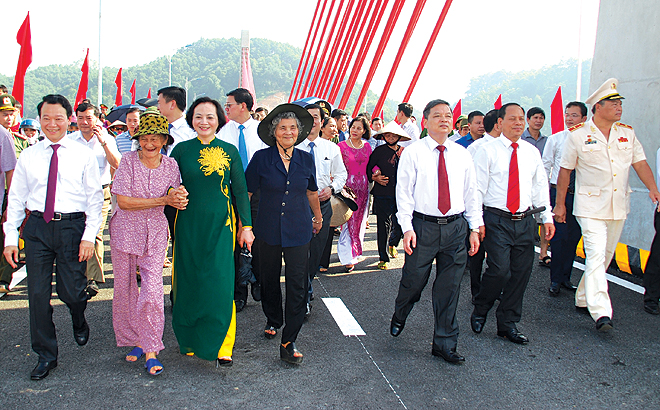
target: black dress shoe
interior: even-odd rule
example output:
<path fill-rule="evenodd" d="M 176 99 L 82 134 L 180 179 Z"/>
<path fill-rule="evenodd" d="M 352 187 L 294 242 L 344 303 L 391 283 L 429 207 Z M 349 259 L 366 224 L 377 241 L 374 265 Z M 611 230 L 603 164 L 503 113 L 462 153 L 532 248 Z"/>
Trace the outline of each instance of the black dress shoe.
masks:
<path fill-rule="evenodd" d="M 502 331 L 498 330 L 497 335 L 505 338 L 514 343 L 519 344 L 526 344 L 529 342 L 528 338 L 521 333 L 515 328 L 510 329 Z"/>
<path fill-rule="evenodd" d="M 443 358 L 446 361 L 453 364 L 457 364 L 465 361 L 464 357 L 457 353 L 455 348 L 448 350 L 437 349 L 433 348 L 432 351 L 432 355 L 434 356 Z"/>
<path fill-rule="evenodd" d="M 657 302 L 655 303 L 651 301 L 645 301 L 644 304 L 644 309 L 647 313 L 655 315 L 659 315 L 660 314 L 660 310 L 659 306 Z"/>
<path fill-rule="evenodd" d="M 43 379 L 49 375 L 49 371 L 57 367 L 57 360 L 53 360 L 55 361 L 45 362 L 39 361 L 38 363 L 31 373 L 29 377 L 33 380 L 39 380 Z"/>
<path fill-rule="evenodd" d="M 550 295 L 551 296 L 555 297 L 559 296 L 560 292 L 560 284 L 556 282 L 552 282 L 551 285 L 548 290 Z"/>
<path fill-rule="evenodd" d="M 601 316 L 596 322 L 596 330 L 600 332 L 606 332 L 612 329 L 613 328 L 613 324 L 610 318 L 606 316 Z"/>
<path fill-rule="evenodd" d="M 561 287 L 562 287 L 568 290 L 575 291 L 577 290 L 577 286 L 576 286 L 570 281 L 564 281 L 566 282 L 561 282 Z"/>
<path fill-rule="evenodd" d="M 280 354 L 281 360 L 291 364 L 299 364 L 303 362 L 303 357 L 297 349 L 294 342 L 290 342 L 285 345 L 281 344 L 280 347 Z M 295 355 L 298 354 L 298 356 Z"/>
<path fill-rule="evenodd" d="M 590 315 L 590 313 L 587 307 L 575 306 L 575 308 L 576 312 L 588 315 Z"/>
<path fill-rule="evenodd" d="M 252 296 L 255 301 L 261 301 L 261 288 L 260 284 L 256 283 L 255 283 L 251 285 L 251 292 Z"/>
<path fill-rule="evenodd" d="M 473 312 L 470 319 L 471 327 L 473 331 L 473 332 L 478 334 L 482 332 L 484 326 L 486 321 L 486 317 L 480 316 L 477 315 Z"/>
<path fill-rule="evenodd" d="M 87 344 L 89 337 L 90 332 L 89 327 L 85 319 L 83 325 L 81 328 L 77 329 L 74 327 L 74 338 L 76 342 L 79 346 L 83 346 Z"/>
<path fill-rule="evenodd" d="M 395 337 L 399 336 L 403 329 L 405 325 L 405 321 L 401 321 L 397 319 L 395 315 L 393 315 L 390 326 L 390 334 L 394 337 Z"/>
<path fill-rule="evenodd" d="M 244 308 L 246 304 L 246 301 L 242 300 L 236 300 L 235 303 L 236 308 L 236 312 L 241 312 Z"/>

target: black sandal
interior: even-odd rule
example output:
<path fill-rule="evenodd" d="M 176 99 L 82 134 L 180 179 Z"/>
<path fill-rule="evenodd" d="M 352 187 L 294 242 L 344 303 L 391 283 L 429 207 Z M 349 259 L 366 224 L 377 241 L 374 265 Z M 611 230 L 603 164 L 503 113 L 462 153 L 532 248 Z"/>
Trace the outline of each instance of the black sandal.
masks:
<path fill-rule="evenodd" d="M 264 329 L 264 334 L 267 339 L 272 339 L 276 337 L 277 335 L 277 328 L 276 328 L 273 326 L 267 324 L 265 328 Z"/>
<path fill-rule="evenodd" d="M 545 267 L 550 268 L 551 264 L 551 260 L 550 256 L 547 256 L 546 254 L 546 256 L 539 260 L 539 265 Z"/>
<path fill-rule="evenodd" d="M 301 352 L 296 349 L 294 342 L 288 342 L 285 344 L 280 344 L 280 354 L 281 360 L 291 364 L 298 364 L 302 363 L 303 359 Z"/>

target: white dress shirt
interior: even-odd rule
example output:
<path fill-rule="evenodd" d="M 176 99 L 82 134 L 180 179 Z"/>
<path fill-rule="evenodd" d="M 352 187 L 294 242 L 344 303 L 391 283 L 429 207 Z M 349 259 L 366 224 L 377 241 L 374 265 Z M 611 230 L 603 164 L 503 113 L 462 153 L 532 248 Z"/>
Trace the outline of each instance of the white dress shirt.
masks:
<path fill-rule="evenodd" d="M 104 147 L 103 148 L 95 135 L 88 141 L 85 139 L 80 131 L 76 131 L 67 135 L 68 138 L 81 144 L 92 150 L 97 161 L 98 165 L 101 185 L 105 185 L 110 184 L 112 180 L 111 167 L 107 159 Z M 107 145 L 107 148 L 121 159 L 121 155 L 119 151 L 114 137 L 108 134 L 104 128 L 101 132 L 103 133 L 104 141 Z"/>
<path fill-rule="evenodd" d="M 314 153 L 318 191 L 320 191 L 327 187 L 332 186 L 335 192 L 338 193 L 343 189 L 347 179 L 347 171 L 344 164 L 340 149 L 338 145 L 321 137 L 317 137 L 314 141 Z M 306 139 L 295 147 L 311 154 L 310 140 Z"/>
<path fill-rule="evenodd" d="M 570 133 L 568 130 L 564 130 L 550 136 L 546 142 L 542 157 L 544 168 L 551 184 L 556 184 L 557 182 L 563 148 L 567 138 Z"/>
<path fill-rule="evenodd" d="M 487 133 L 485 133 L 483 137 L 478 139 L 468 146 L 467 149 L 470 154 L 474 159 L 476 152 L 477 152 L 479 147 L 483 146 L 486 143 L 495 139 L 496 138 Z"/>
<path fill-rule="evenodd" d="M 189 126 L 186 121 L 185 116 L 183 116 L 171 123 L 170 135 L 174 138 L 174 143 L 168 147 L 167 152 L 168 157 L 174 148 L 178 143 L 193 139 L 197 135 L 195 131 L 191 128 Z"/>
<path fill-rule="evenodd" d="M 242 124 L 245 128 L 243 131 L 246 145 L 248 162 L 251 160 L 255 152 L 268 147 L 260 138 L 257 131 L 258 130 L 259 122 L 251 118 Z M 232 120 L 225 124 L 216 135 L 219 139 L 233 145 L 239 150 L 239 138 L 240 132 L 239 127 L 241 124 Z M 242 164 L 246 167 L 247 167 L 247 164 Z"/>
<path fill-rule="evenodd" d="M 99 167 L 94 152 L 66 136 L 58 142 L 60 146 L 57 152 L 58 158 L 58 171 L 54 211 L 61 213 L 86 212 L 85 228 L 82 239 L 93 243 L 101 225 L 101 212 L 104 200 L 102 189 L 99 183 Z M 4 225 L 5 239 L 5 246 L 17 246 L 19 237 L 18 229 L 25 217 L 25 210 L 44 212 L 46 199 L 50 163 L 53 152 L 50 139 L 45 139 L 22 151 L 15 169 L 8 198 L 7 219 Z"/>
<path fill-rule="evenodd" d="M 476 174 L 480 204 L 490 207 L 497 208 L 503 211 L 510 212 L 506 205 L 507 199 L 510 160 L 513 149 L 511 140 L 502 135 L 492 141 L 487 143 L 476 153 L 475 161 Z M 519 176 L 520 206 L 517 212 L 522 212 L 531 207 L 538 207 L 545 206 L 545 211 L 540 214 L 544 223 L 552 223 L 552 215 L 550 206 L 548 182 L 539 151 L 535 146 L 519 138 L 517 154 Z"/>
<path fill-rule="evenodd" d="M 400 146 L 406 147 L 410 145 L 414 142 L 420 140 L 420 132 L 419 128 L 415 125 L 411 119 L 408 119 L 405 123 L 401 125 L 402 129 L 407 133 L 411 140 L 407 141 L 401 141 L 397 144 Z"/>
<path fill-rule="evenodd" d="M 450 210 L 443 215 L 438 208 L 438 167 L 440 151 L 435 148 L 439 145 L 432 137 L 428 136 L 404 149 L 401 156 L 397 173 L 396 200 L 398 211 L 396 215 L 404 233 L 413 229 L 412 223 L 413 211 L 432 216 L 449 216 L 465 212 L 465 216 L 471 229 L 475 229 L 483 225 L 482 211 L 478 201 L 474 165 L 471 157 L 465 148 L 449 140 L 445 140 L 445 162 L 448 175 L 450 198 Z"/>

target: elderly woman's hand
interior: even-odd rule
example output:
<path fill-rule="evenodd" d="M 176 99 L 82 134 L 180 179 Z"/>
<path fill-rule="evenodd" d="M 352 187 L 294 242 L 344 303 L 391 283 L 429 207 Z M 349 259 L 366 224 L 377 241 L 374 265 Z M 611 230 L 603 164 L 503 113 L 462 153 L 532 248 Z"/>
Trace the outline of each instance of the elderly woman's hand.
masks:
<path fill-rule="evenodd" d="M 167 205 L 171 206 L 179 210 L 185 210 L 188 203 L 188 198 L 187 200 L 188 193 L 183 185 L 182 185 L 175 189 L 171 189 L 168 193 L 167 198 L 166 196 Z"/>

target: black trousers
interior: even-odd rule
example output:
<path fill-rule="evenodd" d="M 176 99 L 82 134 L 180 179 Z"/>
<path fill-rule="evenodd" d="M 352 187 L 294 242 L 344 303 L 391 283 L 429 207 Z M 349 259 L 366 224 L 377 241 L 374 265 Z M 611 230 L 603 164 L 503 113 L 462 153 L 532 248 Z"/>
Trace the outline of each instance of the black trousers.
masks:
<path fill-rule="evenodd" d="M 395 197 L 383 196 L 374 196 L 373 212 L 377 215 L 377 243 L 380 261 L 389 262 L 390 260 L 387 250 L 388 245 L 397 247 L 403 235 L 395 214 L 397 210 Z"/>
<path fill-rule="evenodd" d="M 501 299 L 497 312 L 497 322 L 498 330 L 503 331 L 514 328 L 521 318 L 523 298 L 530 277 L 535 256 L 534 247 L 534 231 L 537 225 L 533 217 L 529 216 L 520 221 L 515 221 L 484 210 L 484 221 L 486 229 L 486 235 L 482 244 L 488 254 L 488 266 L 482 277 L 481 286 L 474 302 L 476 315 L 485 317 L 497 298 L 501 295 Z"/>
<path fill-rule="evenodd" d="M 573 213 L 574 194 L 567 194 L 565 203 L 566 209 L 566 223 L 555 223 L 556 232 L 550 242 L 552 249 L 552 255 L 550 271 L 551 278 L 551 282 L 561 283 L 570 280 L 576 253 L 576 249 L 581 237 L 581 229 Z M 556 189 L 551 187 L 550 190 L 550 198 L 551 204 L 554 208 L 556 201 Z"/>
<path fill-rule="evenodd" d="M 395 303 L 395 315 L 398 320 L 405 321 L 416 302 L 420 300 L 421 294 L 428 281 L 434 259 L 436 263 L 436 278 L 433 285 L 432 298 L 435 321 L 433 344 L 433 348 L 444 350 L 456 348 L 459 329 L 456 317 L 456 309 L 458 301 L 461 281 L 467 260 L 467 251 L 465 243 L 465 238 L 468 232 L 468 224 L 464 218 L 459 218 L 445 225 L 441 225 L 413 217 L 413 228 L 417 237 L 417 245 L 413 250 L 412 255 L 406 255 L 398 293 Z"/>
<path fill-rule="evenodd" d="M 295 342 L 302 325 L 306 311 L 307 293 L 308 283 L 309 243 L 295 247 L 286 247 L 270 245 L 264 241 L 257 238 L 260 253 L 259 265 L 262 281 L 262 308 L 267 319 L 267 324 L 279 329 L 285 322 L 286 324 L 282 332 L 282 343 Z M 286 299 L 284 316 L 282 310 L 282 296 L 280 284 L 282 261 L 282 255 L 284 256 L 285 266 L 285 279 Z"/>
<path fill-rule="evenodd" d="M 474 299 L 478 293 L 481 285 L 481 278 L 483 270 L 483 263 L 485 259 L 486 255 L 485 247 L 481 245 L 479 248 L 477 253 L 471 256 L 468 256 L 468 267 L 470 272 L 471 286 L 471 294 Z M 466 246 L 469 246 L 469 237 L 467 243 L 466 241 Z"/>
<path fill-rule="evenodd" d="M 332 212 L 331 201 L 328 200 L 320 204 L 323 221 L 321 230 L 310 240 L 310 251 L 308 273 L 309 279 L 307 303 L 308 302 L 313 292 L 313 280 L 318 271 L 326 245 L 328 237 L 330 235 L 330 221 L 332 217 Z"/>
<path fill-rule="evenodd" d="M 7 286 L 12 282 L 13 273 L 16 269 L 12 268 L 4 257 L 4 256 L 0 258 L 0 282 L 3 282 L 7 284 Z M 3 229 L 0 229 L 0 242 L 4 247 L 4 239 L 5 237 Z"/>
<path fill-rule="evenodd" d="M 86 261 L 79 262 L 79 248 L 85 226 L 85 218 L 46 222 L 42 218 L 31 215 L 26 224 L 23 233 L 25 244 L 29 307 L 32 348 L 39 356 L 39 361 L 52 361 L 57 359 L 58 349 L 55 328 L 52 318 L 53 310 L 51 304 L 53 264 L 56 260 L 56 289 L 58 296 L 70 309 L 74 329 L 81 329 L 85 322 L 84 313 L 87 304 L 86 283 Z"/>
<path fill-rule="evenodd" d="M 240 300 L 247 301 L 248 295 L 248 286 L 239 284 L 238 270 L 239 266 L 238 261 L 241 250 L 237 244 L 234 254 L 235 258 L 235 279 L 234 300 L 238 301 Z M 251 248 L 252 260 L 252 270 L 256 279 L 256 283 L 252 286 L 258 286 L 261 282 L 259 270 L 259 253 L 257 241 L 255 240 Z M 259 190 L 252 195 L 250 202 L 251 208 L 251 217 L 254 225 L 257 216 L 259 203 Z"/>
<path fill-rule="evenodd" d="M 330 229 L 326 241 L 325 246 L 322 253 L 320 263 L 319 261 L 319 266 L 324 267 L 322 268 L 328 269 L 330 261 L 330 257 L 332 249 L 332 245 L 334 238 L 334 231 L 335 227 L 330 227 Z"/>
<path fill-rule="evenodd" d="M 654 211 L 654 225 L 656 233 L 652 242 L 650 253 L 644 273 L 643 282 L 645 288 L 644 301 L 658 303 L 660 296 L 660 239 L 658 236 L 658 232 L 660 232 L 660 213 Z"/>

